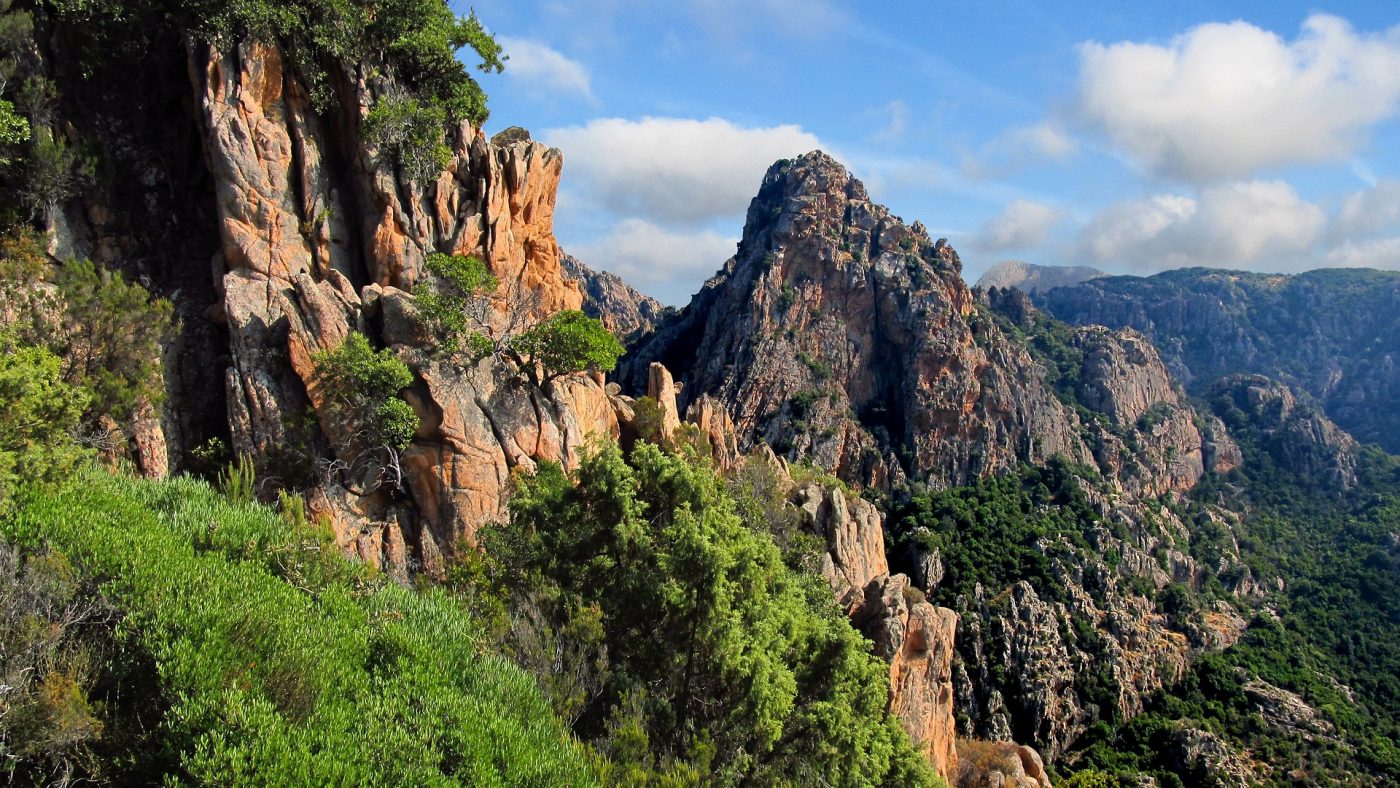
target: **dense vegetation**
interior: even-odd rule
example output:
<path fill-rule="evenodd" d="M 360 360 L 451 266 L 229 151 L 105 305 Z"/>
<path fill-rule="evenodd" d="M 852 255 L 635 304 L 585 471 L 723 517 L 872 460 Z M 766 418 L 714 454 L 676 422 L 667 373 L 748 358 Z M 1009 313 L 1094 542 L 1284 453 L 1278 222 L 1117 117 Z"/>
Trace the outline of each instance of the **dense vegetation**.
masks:
<path fill-rule="evenodd" d="M 640 441 L 625 460 L 619 448 L 606 445 L 587 456 L 572 475 L 549 463 L 523 479 L 511 503 L 511 524 L 486 533 L 485 567 L 463 567 L 458 577 L 488 600 L 512 599 L 506 642 L 519 659 L 539 665 L 554 704 L 574 719 L 574 730 L 614 759 L 605 780 L 619 785 L 674 782 L 832 784 L 930 784 L 934 778 L 895 720 L 885 715 L 888 672 L 836 607 L 829 588 L 818 575 L 793 571 L 770 536 L 744 523 L 726 486 L 709 463 L 665 453 L 653 444 Z M 568 655 L 551 665 L 540 656 Z"/>
<path fill-rule="evenodd" d="M 1165 752 L 1174 732 L 1183 722 L 1221 735 L 1269 765 L 1268 785 L 1341 782 L 1387 785 L 1400 781 L 1400 614 L 1400 548 L 1395 539 L 1400 519 L 1400 459 L 1373 448 L 1361 452 L 1357 486 L 1346 491 L 1320 491 L 1315 479 L 1303 478 L 1281 461 L 1281 449 L 1262 434 L 1255 419 L 1225 395 L 1212 404 L 1245 452 L 1245 466 L 1226 477 L 1209 477 L 1192 495 L 1200 501 L 1224 502 L 1247 515 L 1237 530 L 1241 555 L 1257 577 L 1285 579 L 1285 587 L 1272 608 L 1258 613 L 1242 641 L 1222 652 L 1200 658 L 1182 683 L 1161 694 L 1147 712 L 1117 729 L 1097 725 L 1083 743 L 1078 765 L 1128 783 L 1137 772 L 1154 774 L 1162 786 L 1207 784 L 1207 775 L 1180 772 Z M 1288 725 L 1270 724 L 1260 717 L 1268 703 L 1255 680 L 1295 693 L 1318 712 L 1316 719 Z"/>
<path fill-rule="evenodd" d="M 307 523 L 293 502 L 280 514 L 260 505 L 232 504 L 206 484 L 195 480 L 135 481 L 93 469 L 57 490 L 25 495 L 0 528 L 18 550 L 0 551 L 1 592 L 47 594 L 31 615 L 45 615 L 58 643 L 26 678 L 26 691 L 0 698 L 5 768 L 20 782 L 42 782 L 59 777 L 156 783 L 162 775 L 209 784 L 511 785 L 592 783 L 582 750 L 572 742 L 524 672 L 481 649 L 480 632 L 467 613 L 441 592 L 403 588 L 337 556 L 324 531 Z M 7 648 L 0 670 L 11 676 L 18 650 Z M 98 611 L 75 620 L 74 610 Z"/>
<path fill-rule="evenodd" d="M 1016 473 L 989 478 L 968 486 L 939 491 L 917 492 L 891 510 L 892 552 L 899 556 L 907 545 L 940 554 L 945 573 L 931 601 L 954 608 L 960 596 L 970 598 L 979 584 L 994 594 L 1017 580 L 1029 581 L 1039 593 L 1054 598 L 1063 594 L 1051 570 L 1053 559 L 1044 546 L 1062 538 L 1076 545 L 1085 546 L 1084 533 L 1099 521 L 1075 480 L 1088 471 L 1055 458 L 1044 468 L 1024 466 Z"/>

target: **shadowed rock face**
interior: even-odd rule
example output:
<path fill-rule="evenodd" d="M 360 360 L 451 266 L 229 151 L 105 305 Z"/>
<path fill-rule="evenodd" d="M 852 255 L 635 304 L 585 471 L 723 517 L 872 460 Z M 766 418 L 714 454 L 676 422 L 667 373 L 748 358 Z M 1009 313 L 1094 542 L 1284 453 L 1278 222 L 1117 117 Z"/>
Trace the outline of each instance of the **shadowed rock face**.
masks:
<path fill-rule="evenodd" d="M 1089 454 L 1077 435 L 1074 416 L 1043 386 L 1043 375 L 1027 355 L 979 315 L 955 251 L 944 242 L 930 239 L 921 224 L 908 225 L 868 199 L 864 186 L 831 158 L 818 152 L 772 166 L 750 208 L 739 252 L 694 298 L 686 310 L 641 340 L 620 373 L 625 387 L 641 391 L 648 363 L 661 360 L 685 383 L 684 398 L 713 395 L 732 413 L 741 449 L 765 442 L 791 457 L 803 457 L 849 481 L 888 489 L 910 476 L 954 484 L 1026 461 L 1041 461 L 1057 453 L 1085 461 Z"/>
<path fill-rule="evenodd" d="M 635 290 L 615 274 L 591 268 L 573 256 L 566 253 L 559 260 L 567 276 L 577 282 L 583 294 L 583 309 L 586 314 L 602 321 L 607 328 L 621 338 L 644 334 L 652 329 L 662 317 L 667 308 L 658 301 Z"/>

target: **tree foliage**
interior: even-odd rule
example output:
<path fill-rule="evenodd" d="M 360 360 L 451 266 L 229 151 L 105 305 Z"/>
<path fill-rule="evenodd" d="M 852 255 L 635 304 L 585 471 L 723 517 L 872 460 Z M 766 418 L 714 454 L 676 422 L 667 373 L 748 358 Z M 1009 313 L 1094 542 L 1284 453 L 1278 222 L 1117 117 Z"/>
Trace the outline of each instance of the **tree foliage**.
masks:
<path fill-rule="evenodd" d="M 563 310 L 533 323 L 533 294 L 521 292 L 519 283 L 511 283 L 500 293 L 501 284 L 479 257 L 435 253 L 428 256 L 425 266 L 430 276 L 414 288 L 416 310 L 437 337 L 439 350 L 451 354 L 465 351 L 472 364 L 490 355 L 513 363 L 537 386 L 568 374 L 593 369 L 612 371 L 625 349 L 600 321 L 575 310 Z M 498 317 L 493 299 L 504 308 Z"/>
<path fill-rule="evenodd" d="M 603 325 L 601 321 L 587 316 L 579 310 L 564 310 L 554 314 L 523 332 L 511 345 L 512 350 L 518 354 L 527 370 L 540 369 L 540 382 L 546 382 L 566 374 L 593 369 L 611 372 L 624 351 L 622 345 Z"/>
<path fill-rule="evenodd" d="M 840 613 L 821 577 L 792 571 L 770 538 L 745 526 L 712 466 L 666 454 L 642 441 L 625 461 L 617 446 L 602 446 L 586 456 L 572 476 L 549 462 L 521 480 L 511 503 L 511 525 L 486 532 L 486 550 L 508 588 L 549 589 L 553 621 L 568 622 L 572 611 L 598 609 L 607 666 L 602 689 L 580 717 L 575 731 L 598 744 L 631 779 L 659 771 L 674 776 L 694 772 L 722 785 L 740 782 L 812 784 L 819 777 L 831 784 L 921 784 L 933 781 L 927 766 L 885 709 L 888 693 L 886 670 Z"/>
<path fill-rule="evenodd" d="M 397 394 L 413 383 L 413 374 L 388 348 L 375 350 L 364 335 L 356 332 L 349 335 L 337 348 L 313 354 L 314 381 L 325 401 L 331 420 L 348 426 L 349 442 L 359 449 L 359 456 L 350 461 L 352 466 L 368 461 L 387 474 L 396 485 L 400 482 L 399 454 L 412 440 L 420 423 L 415 410 Z"/>
<path fill-rule="evenodd" d="M 120 426 L 128 426 L 140 410 L 160 403 L 164 393 L 162 346 L 173 328 L 173 308 L 167 300 L 152 297 L 146 289 L 86 260 L 70 260 L 58 266 L 50 265 L 35 236 L 18 230 L 0 240 L 0 301 L 3 305 L 5 327 L 17 344 L 44 348 L 57 357 L 61 381 L 88 394 L 82 421 L 83 431 L 90 436 L 100 433 L 98 425 L 109 418 Z"/>
<path fill-rule="evenodd" d="M 19 344 L 11 337 L 0 335 L 0 399 L 5 405 L 0 411 L 0 502 L 6 501 L 20 483 L 51 483 L 66 478 L 87 454 L 75 439 L 79 421 L 89 401 L 89 393 L 62 380 L 60 359 L 43 348 Z"/>

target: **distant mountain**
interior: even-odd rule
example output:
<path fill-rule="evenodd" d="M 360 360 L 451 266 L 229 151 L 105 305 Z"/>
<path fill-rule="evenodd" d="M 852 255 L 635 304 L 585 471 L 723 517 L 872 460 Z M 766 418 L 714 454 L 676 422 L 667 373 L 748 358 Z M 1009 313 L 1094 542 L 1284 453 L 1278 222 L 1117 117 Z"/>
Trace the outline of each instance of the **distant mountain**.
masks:
<path fill-rule="evenodd" d="M 560 263 L 566 276 L 576 281 L 584 295 L 583 311 L 591 317 L 602 320 L 605 326 L 620 337 L 648 332 L 668 309 L 663 304 L 631 287 L 619 277 L 609 272 L 594 270 L 572 255 L 561 253 Z"/>
<path fill-rule="evenodd" d="M 1166 272 L 1150 277 L 1104 277 L 1035 294 L 1037 304 L 1057 318 L 1075 324 L 1098 324 L 1141 331 L 1160 348 L 1165 363 L 1193 394 L 1204 394 L 1216 379 L 1235 373 L 1258 374 L 1281 380 L 1315 399 L 1330 418 L 1363 442 L 1374 442 L 1391 452 L 1400 452 L 1400 272 L 1359 269 L 1322 269 L 1294 275 L 1276 275 L 1191 268 Z"/>
<path fill-rule="evenodd" d="M 1034 294 L 1055 288 L 1079 284 L 1086 281 L 1103 277 L 1108 275 L 1095 268 L 1084 266 L 1053 266 L 1039 265 L 1016 260 L 1007 260 L 992 266 L 979 278 L 975 286 L 982 289 L 997 288 L 1016 288 L 1028 294 Z"/>

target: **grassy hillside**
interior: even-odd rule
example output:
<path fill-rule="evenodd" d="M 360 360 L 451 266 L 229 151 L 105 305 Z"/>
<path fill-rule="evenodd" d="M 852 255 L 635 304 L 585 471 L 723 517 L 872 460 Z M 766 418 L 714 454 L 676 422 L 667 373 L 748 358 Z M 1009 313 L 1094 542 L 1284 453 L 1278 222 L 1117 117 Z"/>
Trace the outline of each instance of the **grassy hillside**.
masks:
<path fill-rule="evenodd" d="M 337 785 L 592 785 L 586 757 L 542 699 L 532 678 L 501 658 L 484 652 L 472 618 L 443 593 L 402 588 L 344 560 L 290 505 L 284 514 L 260 505 L 231 503 L 207 484 L 186 478 L 146 482 L 89 470 L 59 489 L 25 496 L 3 524 L 4 535 L 19 547 L 20 565 L 52 568 L 29 583 L 42 588 L 69 577 L 73 598 L 86 597 L 102 615 L 75 622 L 55 615 L 50 630 L 69 624 L 68 641 L 52 650 L 62 658 L 38 659 L 33 693 L 5 695 L 6 711 L 32 706 L 35 713 L 0 716 L 7 753 L 9 769 L 20 782 L 45 782 L 63 774 L 117 781 L 157 781 L 168 778 L 215 784 Z M 21 571 L 3 579 L 12 587 L 29 575 Z"/>

